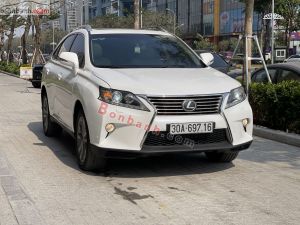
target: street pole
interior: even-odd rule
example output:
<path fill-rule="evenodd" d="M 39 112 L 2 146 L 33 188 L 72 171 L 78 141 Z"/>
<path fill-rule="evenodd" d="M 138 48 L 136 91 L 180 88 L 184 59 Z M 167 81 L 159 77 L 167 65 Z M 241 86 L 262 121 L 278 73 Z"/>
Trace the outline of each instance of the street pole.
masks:
<path fill-rule="evenodd" d="M 271 63 L 274 64 L 274 57 L 275 55 L 274 52 L 275 54 L 274 50 L 275 52 L 274 47 L 274 40 L 275 42 L 274 38 L 275 40 L 274 33 L 274 20 L 275 22 L 274 18 L 275 8 L 275 4 L 274 0 L 272 0 L 272 16 L 271 20 L 272 26 L 271 24 L 272 29 L 271 36 L 272 34 L 271 41 Z"/>

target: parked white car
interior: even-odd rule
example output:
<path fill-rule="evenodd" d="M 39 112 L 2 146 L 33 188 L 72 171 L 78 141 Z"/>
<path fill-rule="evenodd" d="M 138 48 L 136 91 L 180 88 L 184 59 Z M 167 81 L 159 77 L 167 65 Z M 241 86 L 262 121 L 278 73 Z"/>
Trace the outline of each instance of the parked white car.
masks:
<path fill-rule="evenodd" d="M 253 118 L 252 111 L 243 87 L 238 82 L 224 74 L 208 66 L 212 61 L 213 56 L 208 53 L 201 55 L 202 59 L 194 52 L 180 39 L 166 32 L 150 30 L 135 30 L 109 29 L 97 30 L 87 28 L 74 31 L 65 37 L 57 47 L 48 63 L 44 67 L 42 81 L 42 102 L 43 126 L 45 135 L 50 136 L 58 134 L 62 127 L 75 137 L 76 149 L 79 166 L 84 170 L 98 170 L 104 168 L 108 157 L 122 156 L 127 155 L 184 152 L 205 152 L 209 159 L 222 162 L 230 162 L 235 159 L 240 151 L 248 148 L 252 141 Z"/>

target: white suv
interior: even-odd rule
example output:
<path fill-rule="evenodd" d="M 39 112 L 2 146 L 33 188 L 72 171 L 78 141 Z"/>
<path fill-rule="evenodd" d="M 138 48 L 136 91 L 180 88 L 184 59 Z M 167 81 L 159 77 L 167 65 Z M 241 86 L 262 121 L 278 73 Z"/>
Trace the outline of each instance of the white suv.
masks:
<path fill-rule="evenodd" d="M 56 135 L 63 128 L 74 136 L 76 143 L 76 150 L 79 166 L 85 170 L 98 170 L 104 168 L 107 158 L 118 156 L 144 154 L 184 152 L 204 152 L 208 158 L 215 161 L 230 162 L 237 157 L 239 151 L 248 148 L 252 141 L 253 118 L 252 111 L 243 88 L 239 83 L 226 75 L 208 66 L 212 61 L 212 55 L 208 53 L 201 54 L 201 58 L 180 39 L 166 32 L 150 30 L 97 29 L 83 28 L 71 33 L 64 38 L 54 52 L 50 61 L 44 66 L 42 81 L 42 102 L 43 126 L 45 135 L 50 136 Z"/>

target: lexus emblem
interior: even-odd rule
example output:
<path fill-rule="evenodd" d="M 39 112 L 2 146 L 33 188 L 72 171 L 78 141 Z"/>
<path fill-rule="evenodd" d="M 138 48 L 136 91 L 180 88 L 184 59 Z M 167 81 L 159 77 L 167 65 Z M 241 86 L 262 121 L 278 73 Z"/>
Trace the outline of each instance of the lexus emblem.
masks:
<path fill-rule="evenodd" d="M 185 100 L 182 105 L 182 106 L 185 111 L 190 112 L 195 111 L 197 107 L 197 103 L 195 101 L 191 100 Z"/>

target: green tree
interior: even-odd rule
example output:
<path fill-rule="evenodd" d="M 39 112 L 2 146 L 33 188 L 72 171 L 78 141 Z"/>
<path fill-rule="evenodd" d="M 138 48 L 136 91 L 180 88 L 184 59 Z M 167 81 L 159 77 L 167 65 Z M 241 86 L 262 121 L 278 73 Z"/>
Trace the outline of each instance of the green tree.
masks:
<path fill-rule="evenodd" d="M 3 20 L 4 19 L 0 18 L 0 60 L 3 60 L 3 50 L 5 37 L 4 32 L 4 25 Z"/>
<path fill-rule="evenodd" d="M 139 29 L 140 27 L 140 0 L 134 0 L 134 29 Z"/>
<path fill-rule="evenodd" d="M 34 50 L 33 57 L 31 62 L 32 66 L 34 64 L 39 64 L 43 63 L 43 61 L 41 55 L 41 38 L 42 34 L 41 27 L 41 17 L 38 15 L 34 15 L 33 18 L 33 24 L 35 32 L 34 35 Z"/>
<path fill-rule="evenodd" d="M 196 40 L 194 42 L 192 47 L 197 50 L 207 50 L 211 51 L 212 50 L 216 50 L 216 46 L 211 42 L 210 41 L 208 38 L 204 38 L 202 35 L 198 34 L 196 36 Z"/>
<path fill-rule="evenodd" d="M 289 44 L 291 40 L 291 33 L 296 30 L 300 29 L 300 0 L 277 0 L 276 3 L 276 12 L 283 16 L 285 20 L 279 20 L 278 24 L 284 26 L 286 35 L 285 42 L 288 50 L 289 48 Z"/>
<path fill-rule="evenodd" d="M 15 35 L 15 29 L 23 23 L 22 17 L 21 17 L 17 15 L 13 14 L 8 16 L 6 15 L 2 16 L 1 20 L 2 19 L 4 27 L 4 33 L 7 37 L 7 43 L 6 50 L 8 55 L 7 56 L 8 61 L 11 62 L 13 61 L 13 57 L 12 46 L 13 39 Z"/>
<path fill-rule="evenodd" d="M 286 35 L 285 36 L 285 44 L 288 49 L 290 38 L 290 34 L 294 31 L 300 29 L 300 0 L 275 0 L 275 12 L 283 16 L 284 20 L 278 20 L 279 25 L 284 27 Z M 264 15 L 271 13 L 272 0 L 255 0 L 254 9 L 256 12 L 260 14 L 261 19 L 263 26 L 261 37 L 261 46 L 264 38 L 263 50 L 264 48 L 264 52 L 268 46 L 269 47 L 271 33 L 270 32 L 271 20 L 263 20 Z M 248 0 L 239 0 L 244 3 Z"/>
<path fill-rule="evenodd" d="M 110 14 L 106 15 L 97 17 L 90 22 L 90 23 L 92 27 L 101 28 L 131 28 L 133 27 L 134 19 L 132 15 L 129 15 L 125 17 L 120 17 L 114 14 Z"/>
<path fill-rule="evenodd" d="M 151 29 L 155 28 L 159 29 L 163 29 L 173 33 L 173 27 L 174 27 L 172 15 L 160 12 L 154 12 L 149 10 L 145 10 L 143 13 L 143 29 Z"/>
<path fill-rule="evenodd" d="M 28 63 L 27 50 L 27 39 L 31 25 L 31 16 L 27 15 L 26 22 L 25 20 L 24 27 L 24 33 L 22 35 L 21 39 L 22 53 L 21 51 L 22 64 L 26 64 Z"/>
<path fill-rule="evenodd" d="M 110 14 L 106 15 L 97 17 L 90 22 L 92 23 L 90 23 L 92 27 L 101 28 L 132 28 L 134 25 L 134 16 L 133 14 L 129 14 L 126 16 L 120 17 L 114 14 Z M 166 30 L 170 32 L 173 30 L 173 21 L 171 15 L 164 13 L 149 11 L 144 11 L 143 14 L 143 28 L 146 29 L 155 29 L 153 28 L 161 29 L 159 28 Z M 178 36 L 181 32 L 177 29 Z"/>
<path fill-rule="evenodd" d="M 237 45 L 238 39 L 236 38 L 232 38 L 224 40 L 223 40 L 218 43 L 218 47 L 220 51 L 234 51 L 234 50 Z"/>

